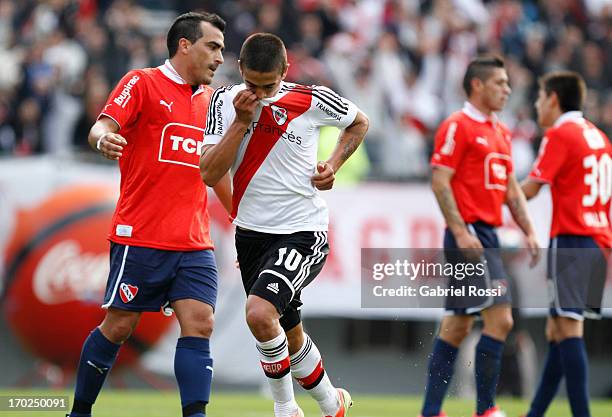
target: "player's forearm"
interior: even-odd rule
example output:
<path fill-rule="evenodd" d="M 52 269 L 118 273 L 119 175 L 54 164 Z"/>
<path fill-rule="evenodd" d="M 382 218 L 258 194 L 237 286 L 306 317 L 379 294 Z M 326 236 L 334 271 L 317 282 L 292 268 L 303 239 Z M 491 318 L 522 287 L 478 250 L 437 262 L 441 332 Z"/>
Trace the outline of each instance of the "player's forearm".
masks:
<path fill-rule="evenodd" d="M 225 134 L 219 143 L 211 147 L 205 149 L 200 160 L 200 170 L 203 181 L 209 186 L 215 186 L 224 175 L 228 172 L 236 157 L 239 147 L 246 132 L 248 125 L 238 121 L 234 121 L 230 126 Z"/>
<path fill-rule="evenodd" d="M 521 193 L 517 195 L 508 198 L 506 203 L 511 213 L 514 220 L 524 233 L 525 235 L 530 236 L 535 235 L 535 230 L 532 223 L 531 218 L 528 212 L 526 200 L 522 193 Z"/>
<path fill-rule="evenodd" d="M 92 127 L 88 135 L 88 142 L 90 146 L 94 151 L 99 152 L 98 147 L 97 149 L 97 144 L 100 138 L 107 133 L 116 133 L 117 129 L 113 129 L 112 125 L 104 121 L 103 119 L 97 121 Z"/>
<path fill-rule="evenodd" d="M 506 204 L 508 207 L 514 220 L 521 229 L 527 236 L 532 236 L 536 234 L 527 207 L 527 201 L 516 179 L 511 179 L 508 185 L 508 189 L 506 197 Z"/>
<path fill-rule="evenodd" d="M 448 227 L 451 232 L 456 237 L 463 233 L 467 233 L 467 227 L 460 213 L 450 185 L 436 182 L 432 182 L 432 189 L 444 218 Z"/>
<path fill-rule="evenodd" d="M 520 185 L 521 188 L 523 193 L 524 194 L 526 199 L 529 200 L 536 196 L 539 192 L 542 186 L 542 183 L 540 183 L 533 181 L 529 179 L 525 179 Z"/>
<path fill-rule="evenodd" d="M 361 112 L 358 113 L 353 123 L 343 130 L 338 140 L 338 142 L 328 161 L 334 172 L 337 172 L 340 168 L 349 158 L 353 154 L 363 141 L 369 126 L 369 119 Z"/>
<path fill-rule="evenodd" d="M 228 214 L 231 214 L 232 210 L 232 199 L 231 180 L 229 174 L 225 174 L 221 179 L 213 188 L 216 195 Z"/>

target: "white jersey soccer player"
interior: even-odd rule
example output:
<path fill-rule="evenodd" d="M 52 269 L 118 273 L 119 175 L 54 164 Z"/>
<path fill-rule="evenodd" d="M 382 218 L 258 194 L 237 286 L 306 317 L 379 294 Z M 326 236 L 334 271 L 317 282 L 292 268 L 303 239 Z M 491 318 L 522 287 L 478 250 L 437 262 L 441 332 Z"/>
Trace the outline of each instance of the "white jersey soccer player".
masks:
<path fill-rule="evenodd" d="M 327 87 L 301 85 L 282 81 L 280 87 L 275 96 L 261 100 L 251 124 L 247 130 L 231 169 L 233 180 L 233 201 L 232 220 L 237 226 L 251 230 L 268 233 L 285 234 L 306 230 L 315 231 L 328 231 L 328 214 L 325 201 L 320 197 L 311 180 L 316 168 L 319 130 L 323 126 L 335 126 L 343 130 L 354 121 L 358 110 L 352 102 L 339 96 Z M 218 144 L 237 115 L 232 102 L 239 92 L 246 89 L 245 83 L 218 89 L 211 99 L 205 134 L 205 145 Z"/>
<path fill-rule="evenodd" d="M 276 417 L 304 417 L 293 394 L 292 376 L 318 403 L 323 416 L 345 417 L 352 402 L 348 391 L 333 386 L 323 367 L 321 355 L 313 341 L 304 333 L 301 323 L 301 290 L 314 280 L 324 265 L 329 249 L 327 242 L 328 210 L 318 191 L 332 189 L 335 173 L 362 142 L 368 127 L 367 117 L 352 103 L 325 87 L 302 85 L 284 82 L 288 67 L 285 47 L 281 39 L 272 34 L 259 33 L 250 36 L 242 46 L 239 63 L 244 84 L 218 89 L 211 98 L 200 168 L 203 180 L 212 187 L 229 171 L 232 175 L 233 187 L 231 218 L 236 226 L 236 249 L 244 288 L 247 295 L 246 321 L 255 338 L 262 367 L 271 389 Z M 323 126 L 335 126 L 342 129 L 337 145 L 327 162 L 317 162 L 319 130 Z"/>

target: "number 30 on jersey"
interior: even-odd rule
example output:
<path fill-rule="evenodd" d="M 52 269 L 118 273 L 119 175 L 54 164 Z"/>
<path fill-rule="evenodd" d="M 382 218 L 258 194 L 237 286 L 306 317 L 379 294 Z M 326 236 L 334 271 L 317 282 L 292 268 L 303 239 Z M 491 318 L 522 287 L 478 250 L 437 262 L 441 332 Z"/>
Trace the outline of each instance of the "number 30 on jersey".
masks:
<path fill-rule="evenodd" d="M 583 160 L 583 167 L 588 171 L 585 175 L 584 182 L 589 188 L 589 194 L 584 195 L 582 199 L 582 203 L 584 207 L 591 207 L 599 200 L 600 204 L 604 205 L 609 201 L 612 194 L 612 159 L 607 152 L 599 156 L 593 154 L 586 156 Z M 605 140 L 598 130 L 591 128 L 583 131 L 584 138 L 591 149 L 595 150 L 605 148 Z"/>

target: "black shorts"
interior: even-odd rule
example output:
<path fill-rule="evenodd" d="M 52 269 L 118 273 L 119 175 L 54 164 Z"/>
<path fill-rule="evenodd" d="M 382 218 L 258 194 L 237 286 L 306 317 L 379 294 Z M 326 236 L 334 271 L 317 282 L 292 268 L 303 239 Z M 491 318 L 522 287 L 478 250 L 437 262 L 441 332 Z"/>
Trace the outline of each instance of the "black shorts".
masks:
<path fill-rule="evenodd" d="M 330 249 L 327 240 L 327 232 L 302 231 L 291 234 L 274 234 L 264 233 L 243 229 L 237 226 L 235 240 L 238 260 L 244 288 L 247 295 L 252 294 L 265 299 L 274 305 L 281 316 L 280 323 L 285 330 L 289 330 L 299 324 L 301 319 L 299 310 L 302 304 L 300 297 L 302 289 L 312 282 L 322 269 Z"/>
<path fill-rule="evenodd" d="M 607 272 L 607 262 L 603 252 L 592 237 L 572 235 L 559 235 L 550 240 L 550 249 L 548 253 L 548 275 L 550 306 L 550 315 L 554 317 L 561 316 L 581 320 L 585 318 L 601 318 L 601 307 Z"/>
<path fill-rule="evenodd" d="M 446 315 L 477 315 L 483 310 L 494 305 L 511 303 L 511 297 L 508 285 L 508 277 L 503 264 L 498 237 L 494 227 L 482 221 L 467 225 L 469 231 L 479 239 L 484 249 L 484 260 L 486 260 L 486 269 L 483 279 L 474 279 L 452 280 L 452 285 L 457 288 L 466 287 L 462 296 L 450 296 L 446 298 Z M 463 256 L 459 249 L 452 233 L 446 228 L 444 239 L 444 246 L 446 262 L 454 264 L 462 263 L 466 264 L 471 262 Z M 469 287 L 473 287 L 477 291 L 488 292 L 497 294 L 493 296 L 484 295 L 469 296 Z"/>

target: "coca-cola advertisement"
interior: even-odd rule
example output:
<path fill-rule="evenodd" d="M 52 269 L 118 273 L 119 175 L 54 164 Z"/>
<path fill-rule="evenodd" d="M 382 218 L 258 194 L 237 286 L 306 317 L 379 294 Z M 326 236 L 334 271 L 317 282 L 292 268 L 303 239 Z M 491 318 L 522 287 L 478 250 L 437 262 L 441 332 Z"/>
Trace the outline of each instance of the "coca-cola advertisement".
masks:
<path fill-rule="evenodd" d="M 108 234 L 119 191 L 119 173 L 114 166 L 97 165 L 49 157 L 2 161 L 0 169 L 0 338 L 11 359 L 2 362 L 3 380 L 12 385 L 28 386 L 36 383 L 64 387 L 72 383 L 83 342 L 91 331 L 100 324 L 105 314 L 102 304 L 110 267 Z M 215 338 L 212 348 L 218 365 L 216 375 L 217 380 L 240 382 L 258 380 L 259 372 L 245 353 L 244 344 L 252 348 L 249 352 L 256 358 L 255 348 L 248 343 L 249 334 L 242 320 L 244 296 L 233 249 L 233 227 L 223 206 L 214 197 L 208 200 L 216 257 L 221 277 Z M 122 385 L 123 375 L 135 375 L 149 385 L 165 388 L 172 386 L 174 349 L 179 330 L 175 316 L 160 312 L 144 312 L 136 330 L 122 347 L 111 377 L 111 384 L 116 378 Z M 168 377 L 160 379 L 155 374 Z"/>
<path fill-rule="evenodd" d="M 47 194 L 42 200 L 28 208 L 17 208 L 16 220 L 7 240 L 4 254 L 5 266 L 2 311 L 11 329 L 25 348 L 36 356 L 67 370 L 71 369 L 78 361 L 82 342 L 93 328 L 99 324 L 104 316 L 104 310 L 100 307 L 109 270 L 108 242 L 106 238 L 112 217 L 116 196 L 115 188 L 111 184 L 66 184 Z M 133 362 L 141 353 L 153 345 L 164 333 L 173 320 L 161 314 L 145 314 L 133 336 L 136 342 L 129 342 L 122 348 L 118 365 Z"/>

